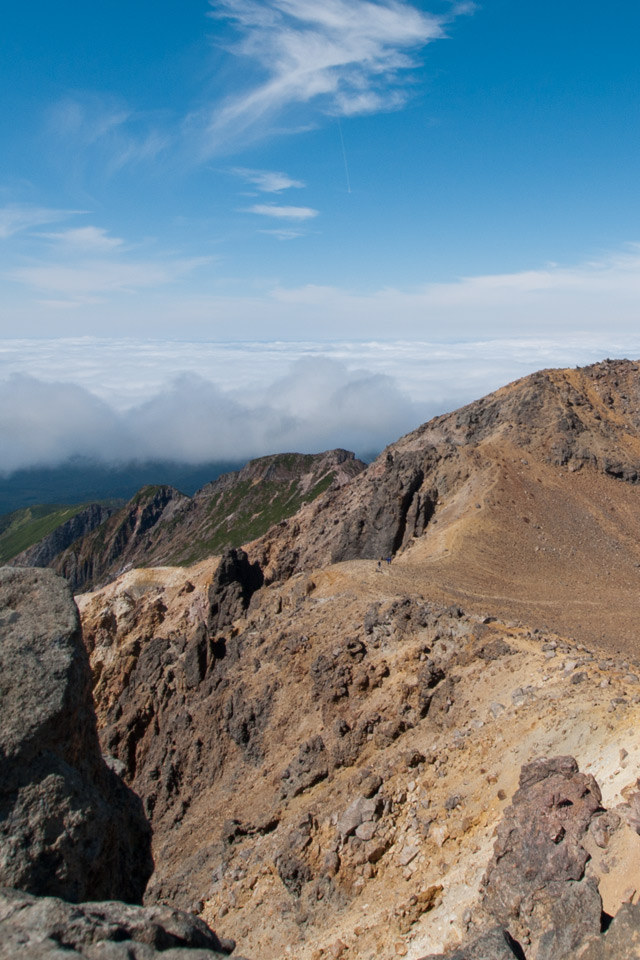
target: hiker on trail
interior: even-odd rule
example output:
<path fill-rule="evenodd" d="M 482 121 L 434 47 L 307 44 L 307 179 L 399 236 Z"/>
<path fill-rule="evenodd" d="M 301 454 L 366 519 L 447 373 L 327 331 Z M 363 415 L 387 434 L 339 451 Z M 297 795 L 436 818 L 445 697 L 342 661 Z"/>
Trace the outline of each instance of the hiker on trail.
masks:
<path fill-rule="evenodd" d="M 377 571 L 381 573 L 382 558 L 380 558 L 377 563 Z"/>
<path fill-rule="evenodd" d="M 391 564 L 392 560 L 392 557 L 390 556 L 389 555 L 386 559 L 387 564 Z"/>

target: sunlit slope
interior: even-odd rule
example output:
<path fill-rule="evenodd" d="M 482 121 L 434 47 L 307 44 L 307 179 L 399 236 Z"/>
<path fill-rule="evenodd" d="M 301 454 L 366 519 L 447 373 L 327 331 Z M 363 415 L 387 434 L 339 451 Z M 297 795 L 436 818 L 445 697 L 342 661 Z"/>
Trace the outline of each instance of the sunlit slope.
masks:
<path fill-rule="evenodd" d="M 348 488 L 313 504 L 256 544 L 253 552 L 273 578 L 343 560 L 394 557 L 388 576 L 410 573 L 412 588 L 433 599 L 460 600 L 467 607 L 547 625 L 565 633 L 577 633 L 622 648 L 637 644 L 636 608 L 640 579 L 640 383 L 638 363 L 609 361 L 582 369 L 544 371 L 520 380 L 469 406 L 433 420 L 391 446 Z"/>

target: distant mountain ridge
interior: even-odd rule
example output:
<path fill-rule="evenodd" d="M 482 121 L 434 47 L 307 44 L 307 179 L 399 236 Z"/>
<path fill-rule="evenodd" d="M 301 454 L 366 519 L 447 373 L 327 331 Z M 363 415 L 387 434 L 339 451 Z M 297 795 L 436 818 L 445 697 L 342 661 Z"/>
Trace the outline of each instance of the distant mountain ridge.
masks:
<path fill-rule="evenodd" d="M 122 501 L 107 501 L 98 503 L 71 505 L 41 505 L 20 509 L 0 517 L 0 563 L 10 562 L 18 555 L 22 566 L 47 567 L 56 555 L 80 537 L 88 533 L 105 520 L 122 505 Z"/>
<path fill-rule="evenodd" d="M 170 486 L 145 486 L 124 506 L 93 529 L 82 533 L 76 541 L 55 552 L 55 533 L 33 549 L 13 558 L 12 565 L 50 566 L 70 581 L 75 592 L 107 582 L 130 567 L 193 563 L 230 546 L 238 546 L 262 536 L 269 528 L 295 513 L 303 503 L 312 501 L 331 487 L 339 487 L 360 473 L 366 466 L 346 450 L 333 450 L 319 454 L 278 454 L 251 461 L 239 471 L 223 475 L 189 497 Z"/>
<path fill-rule="evenodd" d="M 56 466 L 36 466 L 18 469 L 6 475 L 0 474 L 0 517 L 28 507 L 39 509 L 43 505 L 81 505 L 118 499 L 124 503 L 144 486 L 151 484 L 170 485 L 190 495 L 225 472 L 240 469 L 246 461 L 214 461 L 197 464 L 180 463 L 172 461 L 136 461 L 121 463 L 101 462 L 78 456 Z"/>

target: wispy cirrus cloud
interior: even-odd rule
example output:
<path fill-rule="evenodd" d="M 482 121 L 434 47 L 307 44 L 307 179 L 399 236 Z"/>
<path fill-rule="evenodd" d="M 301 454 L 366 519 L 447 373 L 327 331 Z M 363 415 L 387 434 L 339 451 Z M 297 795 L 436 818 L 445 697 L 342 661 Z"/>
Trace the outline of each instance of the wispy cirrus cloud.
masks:
<path fill-rule="evenodd" d="M 295 229 L 282 227 L 283 228 L 265 229 L 258 230 L 259 233 L 270 236 L 273 236 L 280 240 L 293 240 L 305 235 L 304 231 Z"/>
<path fill-rule="evenodd" d="M 35 227 L 58 222 L 65 220 L 81 211 L 55 209 L 23 204 L 11 204 L 0 208 L 0 238 L 5 239 L 23 231 L 28 231 Z"/>
<path fill-rule="evenodd" d="M 263 170 L 258 170 L 243 168 L 233 168 L 232 173 L 240 177 L 260 191 L 268 193 L 279 193 L 286 189 L 297 188 L 304 188 L 306 185 L 303 181 L 297 180 L 282 172 Z"/>
<path fill-rule="evenodd" d="M 208 148 L 212 153 L 228 141 L 266 131 L 289 107 L 314 102 L 323 113 L 346 116 L 400 108 L 408 98 L 406 74 L 419 65 L 418 53 L 426 44 L 445 36 L 445 24 L 456 15 L 473 10 L 472 3 L 453 4 L 448 18 L 424 12 L 404 0 L 305 0 L 211 0 L 211 17 L 231 21 L 240 37 L 232 51 L 262 68 L 262 77 L 241 92 L 233 94 L 211 112 L 208 128 Z"/>
<path fill-rule="evenodd" d="M 56 103 L 50 112 L 49 121 L 50 132 L 64 145 L 73 147 L 74 168 L 80 159 L 91 159 L 92 167 L 109 176 L 128 165 L 154 161 L 171 146 L 175 139 L 174 133 L 163 120 L 154 124 L 154 117 L 133 110 L 127 103 L 112 97 L 93 94 L 85 94 L 81 96 L 64 98 Z"/>
<path fill-rule="evenodd" d="M 302 221 L 312 219 L 319 215 L 319 211 L 309 207 L 295 206 L 286 206 L 271 204 L 256 204 L 244 210 L 246 212 L 285 220 Z"/>
<path fill-rule="evenodd" d="M 52 241 L 62 248 L 75 252 L 79 251 L 95 253 L 100 252 L 111 252 L 122 246 L 124 242 L 122 238 L 110 236 L 106 229 L 94 226 L 87 226 L 60 231 L 40 234 L 43 238 Z"/>

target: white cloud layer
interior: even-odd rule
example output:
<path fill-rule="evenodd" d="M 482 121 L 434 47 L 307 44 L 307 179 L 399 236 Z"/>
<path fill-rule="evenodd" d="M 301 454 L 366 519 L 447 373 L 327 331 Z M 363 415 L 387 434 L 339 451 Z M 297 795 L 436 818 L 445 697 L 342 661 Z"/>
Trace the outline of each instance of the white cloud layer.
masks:
<path fill-rule="evenodd" d="M 404 432 L 415 422 L 417 414 L 411 399 L 400 391 L 391 377 L 378 373 L 351 371 L 340 361 L 319 357 L 306 357 L 299 359 L 285 376 L 244 396 L 237 391 L 227 391 L 195 373 L 180 374 L 151 397 L 121 412 L 83 386 L 69 382 L 49 382 L 23 374 L 14 374 L 0 383 L 0 472 L 7 473 L 23 467 L 58 464 L 77 454 L 107 463 L 167 459 L 188 463 L 249 458 L 277 451 L 313 452 L 337 446 L 369 451 L 378 449 L 388 437 Z"/>
<path fill-rule="evenodd" d="M 318 343 L 219 343 L 125 340 L 0 340 L 0 473 L 37 465 L 56 465 L 77 454 L 108 463 L 150 459 L 173 459 L 189 463 L 241 459 L 290 450 L 310 452 L 341 446 L 363 454 L 374 452 L 431 417 L 471 401 L 509 381 L 543 367 L 580 365 L 610 356 L 640 357 L 640 336 L 621 338 L 583 335 L 561 339 L 535 338 L 456 342 L 381 341 Z"/>

